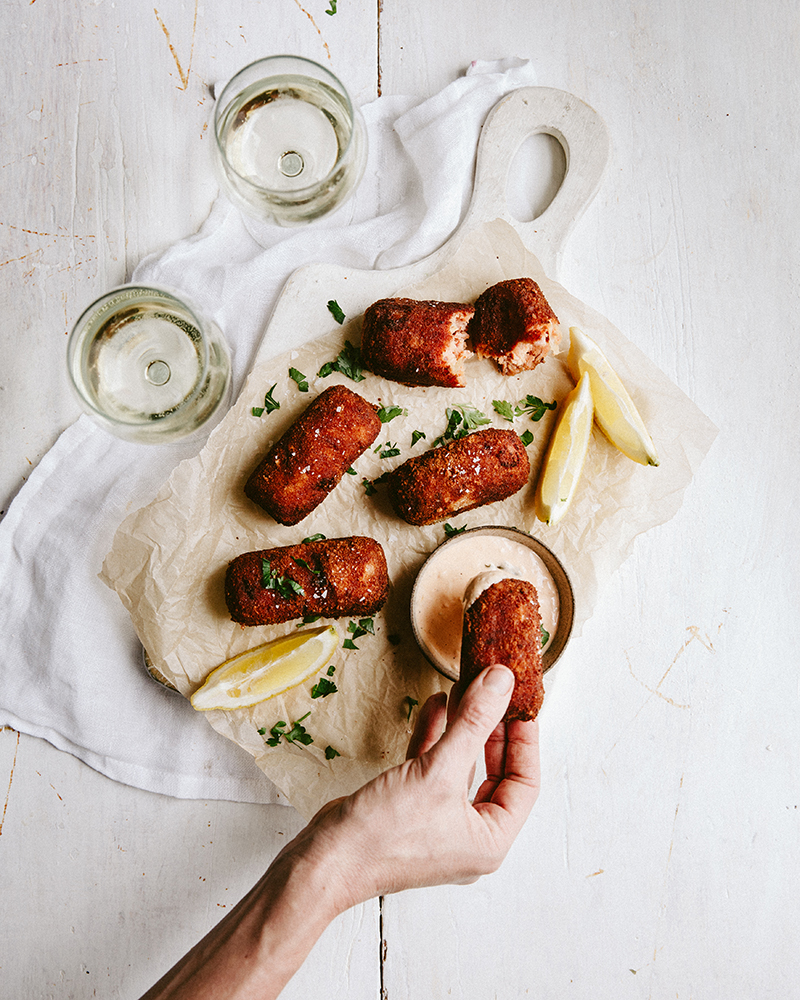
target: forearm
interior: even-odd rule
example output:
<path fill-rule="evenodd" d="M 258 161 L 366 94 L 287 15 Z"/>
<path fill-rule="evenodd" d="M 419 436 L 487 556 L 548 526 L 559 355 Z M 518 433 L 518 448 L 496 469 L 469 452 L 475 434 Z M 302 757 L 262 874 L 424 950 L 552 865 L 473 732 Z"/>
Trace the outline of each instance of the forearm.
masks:
<path fill-rule="evenodd" d="M 328 923 L 345 908 L 340 895 L 326 879 L 324 864 L 306 851 L 290 847 L 281 854 L 247 896 L 144 996 L 142 1000 L 256 1000 L 274 1000 L 304 961 Z"/>

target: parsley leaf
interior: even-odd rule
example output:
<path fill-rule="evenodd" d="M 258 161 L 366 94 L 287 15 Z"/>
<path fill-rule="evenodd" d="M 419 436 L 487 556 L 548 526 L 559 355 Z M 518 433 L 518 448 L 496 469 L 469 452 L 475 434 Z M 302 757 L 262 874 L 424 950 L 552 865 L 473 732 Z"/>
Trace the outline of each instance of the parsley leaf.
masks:
<path fill-rule="evenodd" d="M 556 409 L 557 405 L 556 401 L 545 402 L 538 397 L 531 395 L 527 395 L 525 400 L 521 402 L 517 408 L 517 416 L 528 412 L 532 421 L 537 422 L 543 417 L 546 411 Z"/>
<path fill-rule="evenodd" d="M 363 366 L 360 349 L 355 346 L 347 339 L 344 347 L 335 360 L 327 362 L 321 367 L 317 377 L 326 378 L 334 372 L 338 372 L 356 382 L 364 381 Z"/>
<path fill-rule="evenodd" d="M 282 720 L 276 723 L 270 730 L 270 737 L 264 741 L 269 746 L 278 746 L 282 738 L 291 743 L 296 742 L 307 745 L 313 742 L 313 737 L 306 730 L 302 723 L 311 713 L 310 711 L 298 720 L 292 723 L 292 728 L 287 730 L 287 723 Z M 258 730 L 258 734 L 264 736 L 267 731 L 263 728 Z"/>
<path fill-rule="evenodd" d="M 275 410 L 280 409 L 280 403 L 274 399 L 272 394 L 276 388 L 277 384 L 276 382 L 265 395 L 265 405 L 264 407 L 267 413 L 271 413 Z"/>
<path fill-rule="evenodd" d="M 420 439 L 426 439 L 426 433 L 420 430 L 414 430 L 412 434 L 411 443 L 412 448 Z"/>
<path fill-rule="evenodd" d="M 495 411 L 502 417 L 512 423 L 517 415 L 518 415 L 511 403 L 505 400 L 493 400 L 492 404 Z"/>
<path fill-rule="evenodd" d="M 294 367 L 289 367 L 289 376 L 297 385 L 299 391 L 304 392 L 309 392 L 309 387 L 306 376 Z"/>
<path fill-rule="evenodd" d="M 311 699 L 323 698 L 338 691 L 336 684 L 332 681 L 325 677 L 321 677 L 311 689 Z"/>
<path fill-rule="evenodd" d="M 308 745 L 313 742 L 313 738 L 301 724 L 311 714 L 310 711 L 293 723 L 291 730 L 282 734 L 288 743 L 298 742 L 304 745 Z"/>
<path fill-rule="evenodd" d="M 337 12 L 337 0 L 329 0 L 330 5 L 330 9 L 326 9 L 325 13 L 329 15 L 335 15 Z"/>
<path fill-rule="evenodd" d="M 337 323 L 341 325 L 345 319 L 345 315 L 336 300 L 329 300 L 327 303 L 327 307 L 330 312 Z M 334 10 L 326 13 L 335 13 L 335 3 L 334 6 Z"/>
<path fill-rule="evenodd" d="M 325 756 L 327 760 L 331 760 L 342 755 L 335 749 L 330 745 L 325 748 Z"/>
<path fill-rule="evenodd" d="M 456 440 L 462 438 L 475 428 L 491 423 L 490 419 L 481 411 L 471 406 L 459 406 L 446 409 L 447 425 L 442 435 L 434 443 L 435 447 L 449 440 Z"/>
<path fill-rule="evenodd" d="M 444 530 L 446 538 L 450 538 L 458 535 L 466 531 L 466 525 L 459 528 L 455 527 L 448 523 L 444 523 Z"/>
<path fill-rule="evenodd" d="M 521 441 L 526 447 L 532 443 L 533 439 L 533 435 L 529 430 L 525 430 L 520 436 Z"/>
<path fill-rule="evenodd" d="M 256 417 L 261 417 L 264 412 L 265 407 L 251 407 L 251 414 Z"/>
<path fill-rule="evenodd" d="M 540 626 L 541 634 L 541 646 L 544 647 L 550 638 L 550 633 L 545 629 L 543 625 Z"/>
<path fill-rule="evenodd" d="M 384 445 L 380 446 L 381 449 L 379 455 L 379 459 L 386 459 L 400 455 L 400 448 L 391 442 L 387 441 Z"/>
<path fill-rule="evenodd" d="M 382 423 L 387 423 L 398 416 L 403 415 L 407 415 L 407 410 L 399 406 L 393 406 L 391 407 L 382 407 L 377 410 L 377 415 Z"/>
<path fill-rule="evenodd" d="M 321 619 L 322 616 L 319 614 L 311 614 L 303 616 L 302 620 L 294 627 L 298 628 L 302 628 L 304 625 L 311 624 Z"/>
<path fill-rule="evenodd" d="M 286 599 L 290 599 L 296 595 L 304 595 L 304 590 L 301 584 L 287 576 L 280 576 L 272 570 L 269 560 L 262 558 L 262 586 L 266 589 L 271 589 L 277 591 L 279 595 Z"/>
<path fill-rule="evenodd" d="M 404 700 L 404 704 L 408 705 L 407 716 L 407 721 L 410 721 L 413 708 L 419 704 L 418 700 L 415 699 L 407 695 Z"/>
<path fill-rule="evenodd" d="M 284 731 L 287 724 L 285 721 L 278 721 L 270 730 L 270 738 L 265 741 L 268 746 L 277 746 L 279 743 L 281 738 L 284 734 L 283 729 Z M 259 732 L 261 735 L 265 735 L 265 730 L 260 728 Z"/>
<path fill-rule="evenodd" d="M 326 536 L 321 533 L 317 533 L 303 539 L 303 544 L 314 542 L 320 540 L 325 540 Z"/>
<path fill-rule="evenodd" d="M 377 492 L 376 488 L 371 481 L 365 478 L 362 478 L 362 484 L 365 490 L 365 494 L 369 497 Z"/>

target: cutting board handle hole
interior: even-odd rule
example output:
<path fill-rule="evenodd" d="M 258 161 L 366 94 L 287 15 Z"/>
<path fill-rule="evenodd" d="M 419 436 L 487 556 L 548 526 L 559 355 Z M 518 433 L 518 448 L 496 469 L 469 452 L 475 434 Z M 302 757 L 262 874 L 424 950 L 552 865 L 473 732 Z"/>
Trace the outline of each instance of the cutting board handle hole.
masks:
<path fill-rule="evenodd" d="M 509 214 L 519 222 L 530 222 L 542 215 L 555 197 L 565 177 L 567 168 L 566 154 L 560 141 L 553 135 L 543 132 L 528 136 L 521 144 L 510 162 L 506 185 L 506 198 Z"/>

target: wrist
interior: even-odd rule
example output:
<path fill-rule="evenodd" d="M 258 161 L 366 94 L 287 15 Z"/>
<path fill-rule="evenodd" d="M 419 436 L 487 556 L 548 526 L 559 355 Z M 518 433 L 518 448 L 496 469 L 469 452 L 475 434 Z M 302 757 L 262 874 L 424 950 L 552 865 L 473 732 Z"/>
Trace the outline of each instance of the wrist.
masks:
<path fill-rule="evenodd" d="M 301 964 L 325 929 L 334 919 L 352 905 L 333 850 L 328 850 L 314 838 L 304 836 L 305 830 L 278 855 L 256 887 L 256 905 L 260 915 L 260 930 L 258 944 L 261 966 L 274 970 L 279 963 L 291 968 L 289 975 Z"/>

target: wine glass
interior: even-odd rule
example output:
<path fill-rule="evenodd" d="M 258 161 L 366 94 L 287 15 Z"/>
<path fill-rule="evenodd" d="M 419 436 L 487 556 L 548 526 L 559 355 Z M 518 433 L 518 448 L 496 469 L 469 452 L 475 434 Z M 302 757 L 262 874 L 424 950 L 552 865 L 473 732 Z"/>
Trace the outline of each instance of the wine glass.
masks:
<path fill-rule="evenodd" d="M 90 305 L 76 321 L 67 346 L 68 373 L 81 405 L 100 425 L 123 439 L 144 443 L 172 441 L 208 427 L 221 418 L 230 392 L 231 374 L 229 352 L 221 332 L 216 325 L 168 289 L 151 286 L 127 285 L 112 289 Z"/>
<path fill-rule="evenodd" d="M 230 199 L 250 216 L 284 226 L 304 224 L 336 209 L 349 197 L 362 177 L 366 159 L 367 145 L 364 123 L 342 83 L 326 68 L 301 56 L 281 55 L 257 60 L 237 73 L 225 86 L 215 105 L 216 162 L 221 183 Z"/>

